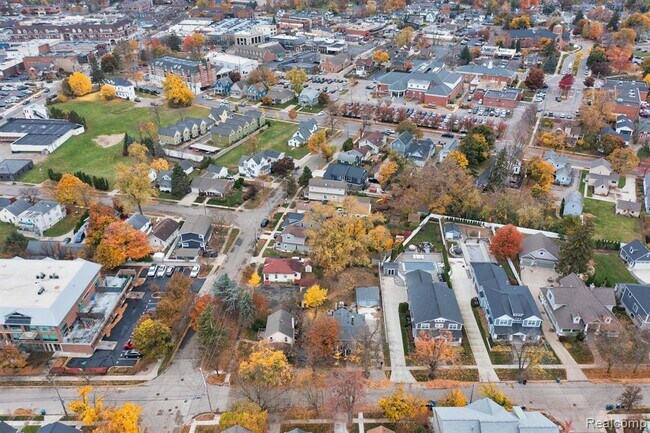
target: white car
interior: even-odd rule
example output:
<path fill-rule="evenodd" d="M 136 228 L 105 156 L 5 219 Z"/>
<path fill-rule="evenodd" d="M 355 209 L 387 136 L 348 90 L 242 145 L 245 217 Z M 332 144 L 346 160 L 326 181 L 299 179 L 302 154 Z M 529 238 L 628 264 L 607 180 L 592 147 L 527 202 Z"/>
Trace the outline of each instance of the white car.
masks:
<path fill-rule="evenodd" d="M 154 277 L 156 274 L 157 266 L 155 265 L 151 265 L 149 268 L 147 275 L 147 277 Z"/>
<path fill-rule="evenodd" d="M 191 271 L 189 275 L 191 276 L 189 277 L 196 278 L 198 275 L 200 270 L 200 266 L 199 265 L 195 265 L 197 266 L 192 267 Z"/>
<path fill-rule="evenodd" d="M 322 111 L 321 110 L 318 114 L 317 112 L 317 116 L 322 116 L 326 114 Z"/>
<path fill-rule="evenodd" d="M 165 275 L 166 267 L 165 265 L 160 265 L 157 270 L 156 275 L 156 277 L 162 277 Z"/>

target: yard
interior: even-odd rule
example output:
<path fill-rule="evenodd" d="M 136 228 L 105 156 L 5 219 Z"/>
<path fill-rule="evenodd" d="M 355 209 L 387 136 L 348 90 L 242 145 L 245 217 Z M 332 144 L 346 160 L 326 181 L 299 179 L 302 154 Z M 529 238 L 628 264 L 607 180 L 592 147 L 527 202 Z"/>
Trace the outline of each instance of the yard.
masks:
<path fill-rule="evenodd" d="M 288 146 L 288 141 L 298 128 L 297 124 L 281 121 L 274 121 L 268 120 L 269 127 L 259 134 L 255 136 L 259 143 L 259 150 L 273 149 L 284 153 L 288 156 L 299 159 L 310 153 L 306 146 L 298 148 L 292 148 Z M 248 139 L 224 155 L 218 158 L 214 163 L 227 167 L 231 173 L 238 171 L 238 163 L 241 156 L 247 153 L 248 145 L 247 147 Z"/>
<path fill-rule="evenodd" d="M 523 373 L 523 378 L 529 380 L 553 380 L 557 378 L 566 379 L 566 369 L 538 369 L 532 370 L 532 369 Z M 495 371 L 501 381 L 514 381 L 520 379 L 520 373 L 518 369 L 504 369 L 496 368 Z"/>
<path fill-rule="evenodd" d="M 3 243 L 5 238 L 10 234 L 16 231 L 17 231 L 17 227 L 13 225 L 8 223 L 0 222 L 0 244 Z"/>
<path fill-rule="evenodd" d="M 242 197 L 244 192 L 242 188 L 238 189 L 234 189 L 231 194 L 223 198 L 219 198 L 213 197 L 208 200 L 208 204 L 212 205 L 216 205 L 232 207 L 237 207 L 243 203 L 243 199 Z"/>
<path fill-rule="evenodd" d="M 72 137 L 39 165 L 45 174 L 50 167 L 55 171 L 64 172 L 82 171 L 88 174 L 107 178 L 111 184 L 114 180 L 115 170 L 115 163 L 126 160 L 122 155 L 122 142 L 109 147 L 102 147 L 93 140 L 100 136 L 127 133 L 135 138 L 139 137 L 138 126 L 141 121 L 155 121 L 156 116 L 153 109 L 149 107 L 136 107 L 134 102 L 117 99 L 110 101 L 100 101 L 98 92 L 86 96 L 55 105 L 58 109 L 75 111 L 85 118 L 87 125 L 86 133 Z M 169 125 L 179 120 L 181 116 L 203 117 L 207 116 L 209 110 L 201 106 L 192 106 L 187 108 L 173 109 L 163 105 L 159 107 L 161 125 Z M 31 170 L 23 176 L 22 181 L 29 182 L 38 182 L 42 180 L 39 170 Z"/>
<path fill-rule="evenodd" d="M 303 113 L 314 113 L 314 114 L 318 113 L 322 111 L 324 107 L 319 104 L 317 104 L 311 107 L 307 106 L 303 106 L 299 111 Z"/>
<path fill-rule="evenodd" d="M 613 287 L 617 283 L 639 283 L 628 271 L 624 263 L 619 257 L 617 252 L 598 252 L 594 254 L 595 272 L 593 276 L 589 279 L 589 283 L 593 283 L 597 286 Z"/>
<path fill-rule="evenodd" d="M 574 340 L 570 341 L 566 341 L 562 343 L 567 350 L 578 364 L 590 364 L 594 362 L 594 358 L 592 353 L 588 346 L 585 342 Z"/>
<path fill-rule="evenodd" d="M 64 235 L 70 232 L 74 229 L 76 225 L 79 220 L 79 215 L 68 214 L 66 217 L 44 232 L 42 236 L 49 237 L 56 237 Z"/>
<path fill-rule="evenodd" d="M 440 230 L 439 226 L 437 222 L 429 222 L 422 227 L 413 237 L 409 243 L 414 245 L 423 242 L 430 242 L 435 246 L 437 251 L 442 251 L 443 247 Z"/>
<path fill-rule="evenodd" d="M 615 203 L 585 198 L 583 213 L 593 215 L 594 229 L 594 238 L 623 242 L 627 242 L 639 238 L 640 228 L 639 219 L 615 214 Z"/>

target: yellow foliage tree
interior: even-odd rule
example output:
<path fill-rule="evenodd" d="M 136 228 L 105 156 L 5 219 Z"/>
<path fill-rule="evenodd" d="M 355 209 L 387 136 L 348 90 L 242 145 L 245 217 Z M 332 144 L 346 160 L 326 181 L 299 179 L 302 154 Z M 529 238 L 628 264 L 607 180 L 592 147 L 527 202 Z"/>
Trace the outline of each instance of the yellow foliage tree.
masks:
<path fill-rule="evenodd" d="M 80 72 L 75 72 L 69 77 L 68 82 L 72 91 L 75 96 L 82 96 L 89 93 L 92 89 L 92 84 L 90 78 L 84 74 Z"/>
<path fill-rule="evenodd" d="M 223 413 L 219 420 L 219 426 L 224 430 L 234 426 L 240 426 L 254 433 L 265 433 L 266 429 L 266 424 L 268 415 L 268 411 L 264 411 L 257 405 L 249 401 L 241 401 L 234 404 L 230 410 Z"/>
<path fill-rule="evenodd" d="M 305 293 L 303 297 L 303 305 L 308 308 L 316 308 L 322 305 L 327 299 L 328 290 L 320 287 L 319 285 L 312 285 Z"/>
<path fill-rule="evenodd" d="M 641 161 L 634 150 L 630 148 L 617 148 L 606 158 L 611 164 L 614 171 L 624 176 L 628 174 L 638 166 Z"/>
<path fill-rule="evenodd" d="M 566 138 L 563 132 L 559 130 L 553 132 L 547 131 L 541 133 L 538 139 L 538 144 L 542 146 L 557 149 L 565 148 L 564 147 L 566 143 Z"/>
<path fill-rule="evenodd" d="M 75 400 L 68 405 L 69 410 L 75 413 L 78 420 L 83 422 L 86 425 L 92 424 L 100 420 L 101 417 L 104 410 L 102 397 L 97 397 L 91 404 L 90 395 L 93 390 L 92 386 L 88 385 L 77 389 L 80 399 L 81 400 Z"/>
<path fill-rule="evenodd" d="M 146 162 L 148 158 L 148 150 L 146 146 L 140 143 L 132 143 L 128 148 L 128 154 L 135 159 L 140 163 Z"/>
<path fill-rule="evenodd" d="M 143 409 L 139 406 L 131 402 L 126 402 L 123 406 L 113 410 L 107 410 L 102 418 L 107 422 L 100 426 L 93 431 L 93 433 L 139 433 L 139 419 Z"/>
<path fill-rule="evenodd" d="M 395 161 L 389 160 L 381 166 L 378 175 L 378 180 L 383 188 L 392 177 L 398 170 L 399 166 Z"/>
<path fill-rule="evenodd" d="M 469 166 L 469 163 L 466 156 L 462 152 L 458 151 L 453 151 L 448 154 L 447 158 L 448 158 L 456 162 L 459 167 L 465 169 Z"/>
<path fill-rule="evenodd" d="M 440 400 L 437 401 L 438 406 L 445 407 L 464 407 L 467 403 L 467 399 L 460 389 L 456 388 L 452 389 L 443 395 Z"/>
<path fill-rule="evenodd" d="M 150 201 L 152 197 L 157 196 L 157 191 L 153 186 L 149 176 L 149 165 L 141 163 L 131 167 L 121 164 L 117 164 L 116 169 L 116 186 L 122 194 L 125 201 L 130 207 L 137 206 L 142 215 L 142 205 Z"/>
<path fill-rule="evenodd" d="M 307 75 L 303 69 L 298 69 L 297 67 L 293 67 L 293 68 L 285 73 L 285 79 L 289 80 L 290 86 L 294 92 L 294 93 L 299 94 L 303 91 L 303 85 L 307 80 Z"/>
<path fill-rule="evenodd" d="M 168 161 L 163 158 L 157 158 L 151 161 L 150 167 L 156 171 L 157 172 L 161 171 L 162 170 L 169 170 L 169 165 Z"/>
<path fill-rule="evenodd" d="M 115 98 L 116 96 L 116 91 L 114 87 L 110 85 L 102 85 L 100 91 L 100 96 L 106 100 L 109 101 Z"/>
<path fill-rule="evenodd" d="M 251 276 L 247 282 L 249 286 L 255 287 L 259 285 L 261 281 L 261 279 L 258 273 L 257 272 L 253 272 L 251 275 Z"/>
<path fill-rule="evenodd" d="M 528 178 L 535 184 L 530 188 L 534 196 L 544 196 L 548 195 L 550 191 L 550 187 L 554 180 L 554 167 L 548 162 L 538 157 L 534 157 L 528 162 L 527 173 Z"/>
<path fill-rule="evenodd" d="M 507 410 L 512 410 L 512 401 L 500 390 L 493 384 L 489 384 L 480 387 L 479 391 L 483 396 L 491 399 L 498 404 L 502 406 Z"/>
<path fill-rule="evenodd" d="M 386 418 L 394 422 L 412 420 L 425 414 L 426 410 L 426 405 L 424 401 L 418 399 L 413 395 L 405 393 L 400 385 L 391 395 L 380 398 L 378 404 L 383 411 Z"/>
<path fill-rule="evenodd" d="M 194 98 L 194 94 L 189 88 L 180 76 L 174 74 L 168 73 L 165 80 L 163 83 L 163 88 L 165 97 L 170 105 L 175 107 L 182 106 L 190 106 Z"/>
<path fill-rule="evenodd" d="M 390 61 L 390 57 L 388 53 L 388 52 L 381 50 L 376 50 L 373 54 L 372 58 L 377 64 L 381 65 Z"/>
<path fill-rule="evenodd" d="M 84 183 L 78 178 L 72 174 L 68 173 L 64 173 L 57 184 L 54 196 L 57 201 L 64 204 L 72 204 L 78 201 L 78 192 Z"/>
<path fill-rule="evenodd" d="M 249 356 L 248 360 L 242 361 L 238 369 L 240 377 L 244 381 L 260 383 L 269 386 L 283 386 L 290 382 L 292 378 L 292 369 L 283 351 L 274 349 L 263 342 L 260 342 L 253 352 Z"/>

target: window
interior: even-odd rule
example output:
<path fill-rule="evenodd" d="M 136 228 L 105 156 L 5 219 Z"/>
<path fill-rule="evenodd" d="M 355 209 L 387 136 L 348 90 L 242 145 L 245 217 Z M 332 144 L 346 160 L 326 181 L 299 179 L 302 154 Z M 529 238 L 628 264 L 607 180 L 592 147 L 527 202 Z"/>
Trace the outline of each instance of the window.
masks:
<path fill-rule="evenodd" d="M 444 327 L 444 323 L 435 323 L 435 328 L 439 329 Z"/>
<path fill-rule="evenodd" d="M 430 329 L 430 324 L 428 323 L 420 323 L 419 326 L 420 329 Z"/>
<path fill-rule="evenodd" d="M 634 304 L 633 308 L 634 312 L 638 312 L 638 305 L 636 304 Z"/>
<path fill-rule="evenodd" d="M 458 324 L 452 323 L 450 325 L 449 323 L 448 329 L 451 330 L 457 330 L 459 329 Z"/>

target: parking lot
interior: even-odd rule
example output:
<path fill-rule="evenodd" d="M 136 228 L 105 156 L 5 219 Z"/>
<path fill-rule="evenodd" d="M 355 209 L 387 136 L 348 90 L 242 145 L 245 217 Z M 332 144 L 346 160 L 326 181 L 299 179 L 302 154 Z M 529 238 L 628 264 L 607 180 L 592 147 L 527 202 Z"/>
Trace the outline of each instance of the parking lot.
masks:
<path fill-rule="evenodd" d="M 105 337 L 102 341 L 107 345 L 116 344 L 112 350 L 97 350 L 90 358 L 73 358 L 68 362 L 67 367 L 76 368 L 86 368 L 109 367 L 115 366 L 126 367 L 135 365 L 138 360 L 126 358 L 124 344 L 130 340 L 134 329 L 139 319 L 148 311 L 154 310 L 159 298 L 152 296 L 152 286 L 157 285 L 159 292 L 164 292 L 170 277 L 148 277 L 142 286 L 132 289 L 126 300 L 126 308 L 120 320 L 114 325 L 109 337 Z M 191 289 L 193 293 L 198 293 L 205 279 L 194 278 Z M 187 267 L 182 269 L 185 275 L 189 275 L 191 267 Z M 142 274 L 146 276 L 146 268 Z"/>

